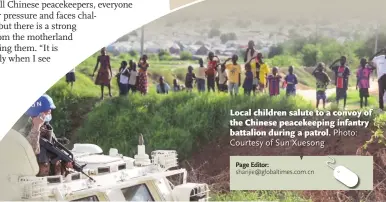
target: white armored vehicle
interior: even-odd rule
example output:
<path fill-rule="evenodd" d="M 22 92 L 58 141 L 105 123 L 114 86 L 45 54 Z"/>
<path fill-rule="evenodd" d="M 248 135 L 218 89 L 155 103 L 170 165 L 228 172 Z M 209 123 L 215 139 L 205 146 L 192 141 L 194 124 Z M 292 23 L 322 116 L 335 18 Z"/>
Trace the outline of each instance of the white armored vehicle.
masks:
<path fill-rule="evenodd" d="M 110 149 L 109 155 L 103 155 L 101 147 L 91 144 L 75 144 L 71 152 L 65 149 L 53 147 L 68 158 L 72 158 L 81 168 L 65 176 L 36 177 L 39 170 L 38 164 L 32 148 L 24 136 L 12 129 L 0 142 L 1 163 L 0 168 L 0 201 L 209 201 L 209 190 L 207 184 L 187 183 L 187 171 L 183 169 L 170 169 L 178 166 L 176 151 L 165 150 L 153 151 L 149 157 L 145 152 L 145 147 L 141 136 L 138 147 L 138 154 L 133 158 L 126 157 L 119 154 L 117 149 Z M 180 184 L 174 181 L 180 176 Z"/>

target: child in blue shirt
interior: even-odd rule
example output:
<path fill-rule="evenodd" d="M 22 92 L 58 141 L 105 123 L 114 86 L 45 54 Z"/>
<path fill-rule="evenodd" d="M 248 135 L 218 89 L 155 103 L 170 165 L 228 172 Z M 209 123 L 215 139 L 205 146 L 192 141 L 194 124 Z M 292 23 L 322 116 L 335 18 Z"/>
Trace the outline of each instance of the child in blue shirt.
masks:
<path fill-rule="evenodd" d="M 289 74 L 285 76 L 284 81 L 285 79 L 286 90 L 286 94 L 287 96 L 292 95 L 296 95 L 296 86 L 298 83 L 297 76 L 293 73 L 294 69 L 293 65 L 292 67 L 291 65 L 288 70 Z"/>
<path fill-rule="evenodd" d="M 246 75 L 243 86 L 245 95 L 250 95 L 250 94 L 253 89 L 253 74 L 251 70 L 251 66 L 250 63 L 246 63 L 248 64 L 245 64 L 245 68 L 246 72 L 245 75 Z"/>

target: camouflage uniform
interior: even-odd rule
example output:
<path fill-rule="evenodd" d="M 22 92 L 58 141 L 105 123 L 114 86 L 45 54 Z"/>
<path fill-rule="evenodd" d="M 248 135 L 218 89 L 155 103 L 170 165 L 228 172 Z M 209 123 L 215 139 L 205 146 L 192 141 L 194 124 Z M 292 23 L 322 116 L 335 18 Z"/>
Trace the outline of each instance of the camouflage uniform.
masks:
<path fill-rule="evenodd" d="M 40 131 L 37 131 L 32 128 L 32 123 L 30 119 L 28 119 L 26 124 L 24 124 L 24 127 L 20 127 L 26 121 L 26 117 L 22 117 L 14 126 L 13 129 L 17 130 L 24 135 L 31 145 L 36 155 L 39 166 L 39 172 L 37 176 L 47 176 L 51 173 L 54 175 L 60 175 L 64 173 L 62 168 L 63 168 L 61 162 L 57 160 L 53 161 L 53 156 L 43 148 L 40 147 L 40 137 L 48 140 L 51 142 L 53 138 L 57 141 L 61 143 L 68 144 L 68 140 L 64 138 L 65 139 L 56 138 L 55 134 L 54 134 L 52 126 L 48 123 L 43 124 L 40 129 Z M 52 165 L 53 171 L 50 172 L 51 168 L 50 164 Z"/>

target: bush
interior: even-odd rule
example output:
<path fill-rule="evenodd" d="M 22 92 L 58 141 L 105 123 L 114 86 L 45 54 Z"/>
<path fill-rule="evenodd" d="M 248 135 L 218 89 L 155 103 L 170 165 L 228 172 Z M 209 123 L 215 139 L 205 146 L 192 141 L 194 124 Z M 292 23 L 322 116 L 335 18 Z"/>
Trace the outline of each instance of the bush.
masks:
<path fill-rule="evenodd" d="M 221 33 L 219 29 L 216 29 L 212 28 L 209 32 L 208 37 L 211 38 L 216 37 L 221 35 Z"/>
<path fill-rule="evenodd" d="M 306 66 L 315 66 L 319 60 L 317 59 L 319 59 L 321 55 L 320 46 L 312 44 L 306 44 L 303 48 L 301 52 L 303 55 L 303 64 Z"/>
<path fill-rule="evenodd" d="M 365 148 L 369 145 L 367 144 L 375 143 L 375 142 L 386 146 L 386 114 L 380 114 L 379 116 L 374 119 L 374 126 L 376 127 L 376 131 L 375 132 L 370 139 L 364 146 Z"/>
<path fill-rule="evenodd" d="M 159 51 L 158 56 L 159 60 L 171 60 L 172 58 L 169 52 L 170 51 L 164 50 L 160 50 L 160 53 Z"/>
<path fill-rule="evenodd" d="M 278 55 L 280 55 L 284 53 L 284 49 L 282 45 L 280 43 L 279 45 L 270 47 L 268 55 L 268 58 L 272 58 Z"/>
<path fill-rule="evenodd" d="M 298 54 L 302 50 L 305 45 L 309 43 L 309 39 L 306 37 L 294 37 L 290 40 L 286 41 L 281 44 L 278 45 L 281 45 L 283 48 L 285 53 L 292 54 Z"/>
<path fill-rule="evenodd" d="M 146 55 L 148 56 L 148 60 L 158 61 L 159 59 L 158 54 L 155 54 L 154 53 Z"/>
<path fill-rule="evenodd" d="M 191 53 L 186 51 L 182 51 L 180 54 L 180 59 L 183 60 L 192 60 L 192 54 Z"/>
<path fill-rule="evenodd" d="M 297 55 L 302 54 L 302 64 L 305 66 L 315 66 L 319 62 L 323 62 L 329 65 L 334 61 L 338 59 L 343 55 L 347 56 L 348 60 L 348 65 L 355 68 L 359 65 L 359 61 L 358 54 L 364 42 L 352 41 L 347 41 L 343 44 L 339 43 L 336 39 L 320 36 L 312 35 L 308 37 L 296 37 L 292 39 L 278 45 L 278 47 L 272 47 L 270 50 L 269 56 L 273 56 L 285 54 L 286 55 Z"/>
<path fill-rule="evenodd" d="M 283 67 L 287 67 L 291 65 L 297 67 L 301 66 L 301 62 L 298 58 L 288 55 L 278 55 L 270 59 L 266 60 L 271 66 Z"/>
<path fill-rule="evenodd" d="M 130 56 L 133 57 L 138 57 L 139 53 L 134 50 L 130 50 L 129 53 Z"/>
<path fill-rule="evenodd" d="M 320 59 L 320 61 L 322 61 L 326 63 L 326 64 L 330 64 L 334 61 L 338 59 L 342 56 L 342 51 L 341 53 L 342 47 L 343 46 L 337 43 L 331 43 L 329 44 L 324 45 L 326 46 L 321 47 L 321 51 L 322 53 Z"/>
<path fill-rule="evenodd" d="M 228 41 L 237 40 L 237 35 L 233 32 L 231 33 L 221 34 L 220 39 L 222 43 L 226 43 Z"/>
<path fill-rule="evenodd" d="M 368 57 L 372 56 L 374 54 L 375 40 L 376 37 L 375 34 L 374 35 L 367 39 L 363 45 L 363 46 L 358 49 L 357 54 Z M 378 52 L 381 48 L 386 47 L 386 33 L 379 33 L 378 38 Z"/>

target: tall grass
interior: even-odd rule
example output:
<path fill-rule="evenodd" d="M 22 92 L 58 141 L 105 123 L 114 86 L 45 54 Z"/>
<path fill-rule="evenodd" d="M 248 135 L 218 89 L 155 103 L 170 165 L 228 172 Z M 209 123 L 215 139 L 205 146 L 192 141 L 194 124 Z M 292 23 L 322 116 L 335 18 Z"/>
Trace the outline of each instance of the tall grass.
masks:
<path fill-rule="evenodd" d="M 129 95 L 129 98 L 116 98 L 106 101 L 102 104 L 95 107 L 87 116 L 86 120 L 81 128 L 78 132 L 78 141 L 94 143 L 99 145 L 105 150 L 113 146 L 120 150 L 124 155 L 134 155 L 136 152 L 136 146 L 138 143 L 138 135 L 143 133 L 148 150 L 161 149 L 168 149 L 177 150 L 181 158 L 186 158 L 200 146 L 219 136 L 224 136 L 228 135 L 230 115 L 229 116 L 230 109 L 237 110 L 242 110 L 264 108 L 280 110 L 302 109 L 311 108 L 311 104 L 298 97 L 290 97 L 280 96 L 273 98 L 266 95 L 253 96 L 249 97 L 243 96 L 231 97 L 226 94 L 204 94 L 200 95 L 187 93 L 183 92 L 165 95 L 158 95 L 153 92 L 147 96 L 133 95 Z"/>
<path fill-rule="evenodd" d="M 100 88 L 94 84 L 92 80 L 87 76 L 81 73 L 76 73 L 76 82 L 72 90 L 70 86 L 66 82 L 64 78 L 60 79 L 56 84 L 47 91 L 47 94 L 50 95 L 53 99 L 57 107 L 58 108 L 52 111 L 53 115 L 53 119 L 51 122 L 55 130 L 56 136 L 64 136 L 69 137 L 72 133 L 74 127 L 79 126 L 80 119 L 86 114 L 92 110 L 93 104 L 100 96 Z"/>

